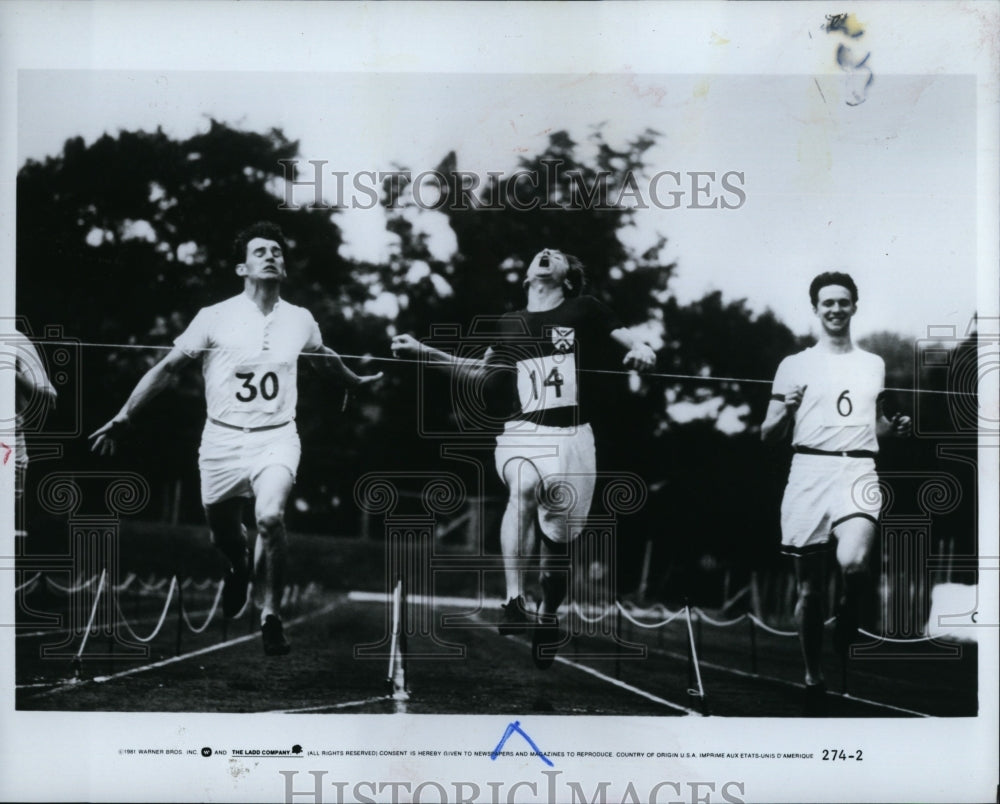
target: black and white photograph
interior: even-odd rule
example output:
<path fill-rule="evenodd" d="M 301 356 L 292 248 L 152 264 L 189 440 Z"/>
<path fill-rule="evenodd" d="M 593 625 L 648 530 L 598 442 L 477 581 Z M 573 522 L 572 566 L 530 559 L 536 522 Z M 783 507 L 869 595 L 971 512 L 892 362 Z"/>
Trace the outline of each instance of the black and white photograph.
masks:
<path fill-rule="evenodd" d="M 0 332 L 0 641 L 0 800 L 379 802 L 989 802 L 997 798 L 1000 455 L 999 7 L 992 3 L 297 3 L 7 3 L 0 5 L 3 197 Z"/>

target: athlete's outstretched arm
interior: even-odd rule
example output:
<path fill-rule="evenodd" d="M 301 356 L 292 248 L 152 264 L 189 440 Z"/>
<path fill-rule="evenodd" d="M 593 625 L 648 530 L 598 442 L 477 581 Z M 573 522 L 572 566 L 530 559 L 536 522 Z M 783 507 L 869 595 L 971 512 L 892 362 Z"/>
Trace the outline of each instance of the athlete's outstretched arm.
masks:
<path fill-rule="evenodd" d="M 623 360 L 623 364 L 630 368 L 638 370 L 646 370 L 654 366 L 656 362 L 655 352 L 650 345 L 642 341 L 627 328 L 622 327 L 614 330 L 610 334 L 613 339 L 628 350 Z"/>
<path fill-rule="evenodd" d="M 121 409 L 110 421 L 87 437 L 92 440 L 91 450 L 100 454 L 113 454 L 115 450 L 116 430 L 120 431 L 140 408 L 164 389 L 179 371 L 193 359 L 175 346 L 161 362 L 149 369 L 139 381 Z"/>
<path fill-rule="evenodd" d="M 323 370 L 343 382 L 349 387 L 355 387 L 380 380 L 383 375 L 382 371 L 372 375 L 358 375 L 346 366 L 337 352 L 324 344 L 313 353 L 325 356 L 322 362 Z"/>
<path fill-rule="evenodd" d="M 490 349 L 482 359 L 461 357 L 456 356 L 423 344 L 408 334 L 394 336 L 391 346 L 394 356 L 410 359 L 419 359 L 428 364 L 443 367 L 465 377 L 475 377 L 487 371 Z"/>

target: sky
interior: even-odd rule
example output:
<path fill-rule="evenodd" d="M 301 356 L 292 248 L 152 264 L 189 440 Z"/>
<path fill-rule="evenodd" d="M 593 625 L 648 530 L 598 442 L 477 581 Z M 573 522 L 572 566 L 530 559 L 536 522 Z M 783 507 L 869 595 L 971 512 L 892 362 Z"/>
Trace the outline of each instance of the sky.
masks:
<path fill-rule="evenodd" d="M 806 290 L 813 275 L 824 270 L 849 270 L 862 291 L 855 334 L 888 329 L 919 338 L 932 326 L 965 331 L 976 308 L 976 85 L 972 77 L 949 75 L 878 75 L 855 106 L 858 81 L 849 74 L 808 75 L 392 73 L 129 70 L 25 70 L 19 75 L 18 164 L 58 154 L 67 138 L 80 135 L 89 143 L 104 133 L 160 127 L 173 138 L 185 138 L 206 129 L 211 118 L 245 130 L 279 129 L 299 143 L 303 160 L 326 160 L 325 171 L 347 171 L 349 182 L 360 171 L 431 170 L 453 149 L 459 169 L 478 173 L 515 170 L 519 158 L 540 153 L 552 131 L 565 130 L 583 147 L 597 125 L 611 144 L 622 144 L 649 129 L 659 132 L 657 144 L 646 153 L 647 170 L 638 187 L 649 208 L 636 210 L 634 230 L 623 232 L 624 241 L 638 252 L 666 236 L 662 258 L 678 264 L 671 288 L 683 303 L 719 289 L 728 300 L 744 298 L 757 312 L 770 308 L 798 334 L 815 330 Z M 345 235 L 344 257 L 385 260 L 393 243 L 380 210 L 347 209 L 336 218 Z M 745 202 L 736 209 L 691 209 L 691 172 L 722 174 L 741 173 Z M 678 209 L 656 208 L 649 180 L 663 170 L 680 173 L 686 192 Z M 435 255 L 445 260 L 456 247 L 443 215 L 425 211 L 416 221 L 430 236 Z M 667 204 L 674 179 L 665 176 L 656 187 L 656 198 Z M 328 202 L 337 204 L 336 182 L 328 173 L 323 188 Z M 571 252 L 573 244 L 551 244 Z"/>

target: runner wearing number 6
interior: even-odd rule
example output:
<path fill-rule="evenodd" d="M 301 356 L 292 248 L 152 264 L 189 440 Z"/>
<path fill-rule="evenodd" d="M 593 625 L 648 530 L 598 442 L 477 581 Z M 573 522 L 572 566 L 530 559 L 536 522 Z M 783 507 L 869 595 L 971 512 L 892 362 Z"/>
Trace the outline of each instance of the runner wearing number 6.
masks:
<path fill-rule="evenodd" d="M 510 394 L 504 431 L 497 437 L 494 466 L 508 488 L 508 502 L 501 522 L 500 537 L 508 602 L 503 606 L 498 629 L 503 636 L 531 631 L 534 663 L 542 670 L 552 665 L 559 636 L 556 612 L 567 592 L 567 573 L 552 570 L 552 558 L 579 535 L 580 524 L 588 515 L 595 486 L 596 455 L 588 405 L 597 394 L 607 391 L 607 379 L 592 370 L 625 367 L 647 370 L 656 362 L 653 350 L 622 325 L 612 311 L 592 296 L 583 295 L 584 268 L 577 258 L 552 249 L 542 249 L 531 261 L 523 284 L 527 292 L 527 309 L 505 314 L 498 322 L 494 341 L 482 359 L 459 358 L 419 343 L 409 335 L 396 336 L 391 346 L 396 355 L 416 356 L 470 376 L 489 371 L 493 377 L 511 380 L 491 387 Z M 541 599 L 535 612 L 528 609 L 520 562 L 539 548 Z"/>
<path fill-rule="evenodd" d="M 770 402 L 761 430 L 764 441 L 780 441 L 790 434 L 794 455 L 781 507 L 782 551 L 794 557 L 798 597 L 795 611 L 805 666 L 807 714 L 821 714 L 825 689 L 821 661 L 824 616 L 823 595 L 826 561 L 834 536 L 836 560 L 843 574 L 837 606 L 833 645 L 842 657 L 856 638 L 861 616 L 860 608 L 867 582 L 866 570 L 882 504 L 874 463 L 880 436 L 910 434 L 910 417 L 897 415 L 890 421 L 884 414 L 882 405 L 885 371 L 883 359 L 853 345 L 850 326 L 857 309 L 858 291 L 853 279 L 845 273 L 824 273 L 813 279 L 808 293 L 821 327 L 817 345 L 783 359 L 776 372 Z"/>
<path fill-rule="evenodd" d="M 276 224 L 261 221 L 240 233 L 233 242 L 236 274 L 244 279 L 243 293 L 199 311 L 165 358 L 142 377 L 118 414 L 91 435 L 93 452 L 114 453 L 115 442 L 136 412 L 168 384 L 184 365 L 201 357 L 208 414 L 199 451 L 202 499 L 214 544 L 231 562 L 223 590 L 223 612 L 228 618 L 237 615 L 245 605 L 252 570 L 261 596 L 261 630 L 265 655 L 283 655 L 289 652 L 278 609 L 284 587 L 286 558 L 285 507 L 297 472 L 301 451 L 295 420 L 297 396 L 297 363 L 300 353 L 324 354 L 323 367 L 350 387 L 365 384 L 382 375 L 359 376 L 346 367 L 336 353 L 323 345 L 319 328 L 310 311 L 280 299 L 280 286 L 286 277 L 284 236 Z M 246 499 L 255 497 L 254 511 L 258 534 L 252 567 L 242 515 Z"/>

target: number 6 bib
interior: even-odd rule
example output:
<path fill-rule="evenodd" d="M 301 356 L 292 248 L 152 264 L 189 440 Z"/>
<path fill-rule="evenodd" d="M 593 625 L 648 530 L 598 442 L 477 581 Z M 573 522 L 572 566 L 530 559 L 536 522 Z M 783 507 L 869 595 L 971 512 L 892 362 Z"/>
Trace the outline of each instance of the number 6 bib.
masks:
<path fill-rule="evenodd" d="M 236 367 L 232 381 L 233 396 L 239 404 L 239 409 L 247 412 L 262 413 L 275 413 L 281 409 L 289 371 L 289 364 L 276 362 L 247 364 Z"/>
<path fill-rule="evenodd" d="M 563 407 L 575 406 L 578 400 L 577 385 L 576 360 L 573 352 L 525 359 L 517 362 L 517 388 L 523 414 Z"/>
<path fill-rule="evenodd" d="M 822 400 L 823 424 L 830 427 L 861 426 L 874 422 L 876 414 L 875 399 L 878 392 L 861 381 L 856 381 L 850 385 L 830 386 Z"/>

